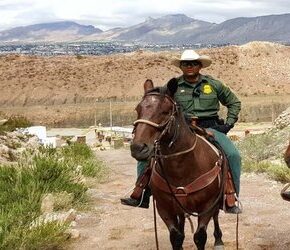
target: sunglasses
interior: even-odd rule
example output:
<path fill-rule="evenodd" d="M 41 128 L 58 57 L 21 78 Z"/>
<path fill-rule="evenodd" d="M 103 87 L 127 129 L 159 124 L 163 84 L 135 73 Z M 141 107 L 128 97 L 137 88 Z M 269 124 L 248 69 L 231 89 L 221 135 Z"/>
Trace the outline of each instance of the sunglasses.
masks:
<path fill-rule="evenodd" d="M 197 66 L 202 64 L 198 61 L 181 61 L 180 64 L 180 66 L 185 67 L 192 67 Z"/>

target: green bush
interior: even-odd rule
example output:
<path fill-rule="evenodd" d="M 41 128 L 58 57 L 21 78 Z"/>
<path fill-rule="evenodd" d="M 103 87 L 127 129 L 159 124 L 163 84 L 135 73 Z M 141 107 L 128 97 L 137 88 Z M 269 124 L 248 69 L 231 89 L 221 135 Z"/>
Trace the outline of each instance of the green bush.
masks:
<path fill-rule="evenodd" d="M 288 143 L 288 139 L 290 131 L 290 127 L 283 130 L 273 130 L 260 134 L 246 136 L 243 140 L 237 143 L 237 147 L 238 147 L 244 160 L 251 160 L 259 162 L 259 161 L 271 159 L 282 159 L 282 156 L 285 150 L 285 143 Z"/>
<path fill-rule="evenodd" d="M 36 155 L 33 160 L 34 164 L 32 169 L 34 176 L 35 180 L 39 183 L 41 187 L 45 188 L 49 192 L 57 192 L 66 191 L 74 194 L 74 201 L 76 202 L 82 199 L 87 189 L 87 187 L 82 183 L 78 182 L 79 178 L 74 171 L 74 168 L 75 167 L 64 161 L 60 161 L 55 155 L 51 156 L 46 156 Z"/>
<path fill-rule="evenodd" d="M 82 173 L 84 176 L 97 177 L 101 178 L 103 176 L 104 172 L 104 167 L 102 163 L 96 159 L 92 151 L 86 144 L 76 143 L 72 143 L 66 147 L 63 147 L 61 153 L 64 157 L 64 161 L 69 162 L 73 165 L 78 166 L 78 165 L 82 167 Z"/>
<path fill-rule="evenodd" d="M 84 161 L 82 164 L 82 174 L 85 176 L 94 177 L 98 177 L 98 179 L 100 179 L 104 176 L 105 172 L 104 164 L 102 162 L 95 159 L 92 161 L 93 160 Z"/>
<path fill-rule="evenodd" d="M 275 164 L 268 162 L 264 161 L 262 162 L 248 161 L 244 161 L 243 164 L 243 172 L 266 173 L 271 179 L 284 183 L 290 182 L 290 169 L 283 165 Z"/>
<path fill-rule="evenodd" d="M 83 204 L 86 200 L 86 191 L 88 188 L 82 181 L 82 175 L 78 171 L 76 162 L 81 165 L 83 174 L 93 176 L 97 176 L 102 172 L 103 165 L 98 162 L 94 157 L 92 151 L 85 145 L 73 144 L 61 149 L 57 149 L 40 147 L 37 153 L 33 151 L 26 151 L 23 157 L 17 166 L 1 165 L 0 168 L 0 249 L 54 249 L 62 243 L 67 237 L 65 231 L 69 225 L 57 222 L 53 222 L 32 226 L 41 213 L 40 209 L 42 198 L 48 193 L 57 193 L 61 198 L 65 193 L 67 197 L 66 202 L 57 204 L 56 209 L 68 209 L 75 205 Z"/>
<path fill-rule="evenodd" d="M 0 223 L 1 227 L 0 234 L 0 249 L 19 249 L 22 243 L 23 237 L 23 230 L 29 227 L 33 220 L 35 220 L 40 214 L 40 203 L 42 195 L 45 191 L 43 187 L 39 186 L 39 183 L 35 181 L 33 173 L 30 168 L 24 169 L 8 166 L 0 166 L 0 209 L 1 213 L 0 216 Z M 19 247 L 16 247 L 17 243 Z"/>
<path fill-rule="evenodd" d="M 64 157 L 73 159 L 77 161 L 78 162 L 89 159 L 93 157 L 93 153 L 91 149 L 85 144 L 79 143 L 75 142 L 77 143 L 72 143 L 66 147 L 63 147 L 62 150 L 62 154 Z"/>
<path fill-rule="evenodd" d="M 51 222 L 50 222 L 42 224 L 41 226 L 29 228 L 28 230 L 24 231 L 22 246 L 22 248 L 27 249 L 35 250 L 44 249 L 56 249 L 60 247 L 67 238 L 68 236 L 64 233 L 66 229 L 67 229 L 69 225 L 65 223 L 59 223 L 55 221 Z"/>
<path fill-rule="evenodd" d="M 290 169 L 285 166 L 283 159 L 283 154 L 285 150 L 285 143 L 288 144 L 288 139 L 290 127 L 282 130 L 273 129 L 262 134 L 252 135 L 247 136 L 241 141 L 236 145 L 240 151 L 242 158 L 243 163 L 242 166 L 242 171 L 246 172 L 265 173 L 270 177 L 275 180 L 282 182 L 290 182 Z"/>

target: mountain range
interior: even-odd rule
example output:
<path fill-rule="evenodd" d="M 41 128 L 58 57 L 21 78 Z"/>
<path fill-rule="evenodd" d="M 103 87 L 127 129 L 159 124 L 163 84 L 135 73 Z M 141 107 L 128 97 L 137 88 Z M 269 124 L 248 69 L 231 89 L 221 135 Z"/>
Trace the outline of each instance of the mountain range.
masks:
<path fill-rule="evenodd" d="M 117 41 L 147 43 L 172 43 L 179 44 L 183 43 L 222 44 L 243 44 L 252 41 L 264 41 L 290 43 L 290 14 L 273 15 L 253 17 L 241 17 L 228 20 L 219 24 L 204 21 L 195 19 L 182 14 L 177 14 L 173 15 L 168 15 L 158 18 L 148 18 L 143 22 L 139 24 L 122 28 L 116 28 L 104 31 L 91 25 L 81 25 L 77 23 L 68 21 L 63 22 L 45 23 L 26 26 L 0 31 L 0 41 L 5 42 L 58 42 L 81 41 Z"/>

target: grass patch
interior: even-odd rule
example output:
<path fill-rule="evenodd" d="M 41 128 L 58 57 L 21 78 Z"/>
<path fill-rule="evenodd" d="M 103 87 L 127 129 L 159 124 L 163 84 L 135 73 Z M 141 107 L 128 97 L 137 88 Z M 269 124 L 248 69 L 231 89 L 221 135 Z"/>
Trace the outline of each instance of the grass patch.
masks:
<path fill-rule="evenodd" d="M 283 165 L 276 164 L 269 162 L 260 162 L 248 161 L 244 161 L 243 164 L 243 171 L 246 172 L 263 173 L 267 174 L 270 178 L 283 183 L 287 183 L 290 182 L 290 169 Z"/>
<path fill-rule="evenodd" d="M 92 151 L 86 144 L 76 143 L 71 143 L 69 146 L 62 148 L 62 154 L 64 157 L 65 161 L 70 161 L 74 164 L 80 167 L 79 170 L 84 176 L 91 177 L 96 177 L 100 179 L 104 176 L 105 172 L 104 171 L 104 166 L 102 162 L 96 159 Z"/>
<path fill-rule="evenodd" d="M 282 130 L 273 129 L 266 132 L 262 134 L 255 134 L 257 135 L 252 134 L 246 137 L 241 141 L 237 143 L 237 146 L 240 151 L 242 156 L 245 161 L 249 160 L 253 161 L 258 162 L 265 160 L 282 159 L 284 153 L 288 144 L 288 140 L 290 131 L 290 126 Z"/>
<path fill-rule="evenodd" d="M 262 134 L 252 135 L 245 137 L 245 139 L 237 143 L 237 146 L 241 154 L 242 158 L 242 171 L 246 172 L 265 173 L 272 179 L 279 181 L 283 183 L 290 182 L 290 169 L 286 167 L 286 164 L 284 164 L 283 155 L 285 151 L 288 144 L 288 139 L 290 131 L 290 126 L 282 130 L 274 129 L 268 131 Z"/>
<path fill-rule="evenodd" d="M 69 225 L 57 222 L 42 223 L 32 226 L 36 220 L 41 214 L 41 202 L 43 197 L 48 193 L 55 194 L 57 202 L 53 210 L 63 209 L 67 210 L 73 207 L 86 203 L 86 192 L 88 188 L 83 180 L 84 176 L 95 176 L 95 182 L 104 173 L 103 166 L 100 162 L 96 160 L 92 152 L 88 146 L 82 145 L 72 144 L 64 148 L 57 149 L 40 147 L 37 153 L 27 150 L 17 165 L 0 165 L 0 249 L 57 249 L 67 238 L 65 231 Z"/>

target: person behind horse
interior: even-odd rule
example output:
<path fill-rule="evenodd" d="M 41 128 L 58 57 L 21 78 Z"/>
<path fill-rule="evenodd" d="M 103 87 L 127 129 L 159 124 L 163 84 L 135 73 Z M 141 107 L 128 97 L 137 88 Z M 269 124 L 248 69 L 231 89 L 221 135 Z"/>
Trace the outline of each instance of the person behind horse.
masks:
<path fill-rule="evenodd" d="M 238 197 L 240 188 L 241 157 L 238 151 L 232 142 L 226 135 L 234 126 L 237 120 L 241 107 L 241 103 L 234 93 L 225 85 L 219 81 L 208 75 L 201 75 L 200 70 L 211 65 L 212 61 L 209 57 L 199 55 L 193 50 L 185 50 L 182 54 L 180 59 L 175 59 L 173 62 L 174 65 L 180 68 L 183 74 L 177 78 L 178 82 L 178 88 L 174 97 L 176 102 L 181 108 L 188 122 L 194 127 L 198 126 L 206 129 L 209 134 L 212 134 L 225 153 L 229 162 L 234 184 L 234 191 Z M 121 203 L 125 205 L 136 206 L 147 208 L 149 207 L 150 190 L 147 187 L 141 198 L 131 197 L 121 199 Z M 137 171 L 138 179 L 141 178 L 148 164 L 148 161 L 139 161 L 137 164 Z M 225 124 L 219 117 L 218 114 L 220 107 L 220 103 L 227 108 L 227 116 Z M 226 207 L 226 212 L 236 214 L 242 211 L 231 201 Z"/>

